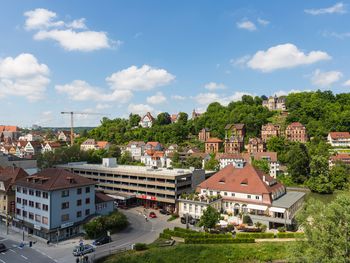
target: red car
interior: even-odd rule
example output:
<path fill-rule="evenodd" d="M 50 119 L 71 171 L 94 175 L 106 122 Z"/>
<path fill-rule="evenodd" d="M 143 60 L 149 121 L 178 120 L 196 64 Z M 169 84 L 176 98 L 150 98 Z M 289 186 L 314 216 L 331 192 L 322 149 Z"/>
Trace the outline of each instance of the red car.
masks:
<path fill-rule="evenodd" d="M 150 212 L 149 215 L 150 218 L 157 218 L 156 214 L 154 212 Z"/>

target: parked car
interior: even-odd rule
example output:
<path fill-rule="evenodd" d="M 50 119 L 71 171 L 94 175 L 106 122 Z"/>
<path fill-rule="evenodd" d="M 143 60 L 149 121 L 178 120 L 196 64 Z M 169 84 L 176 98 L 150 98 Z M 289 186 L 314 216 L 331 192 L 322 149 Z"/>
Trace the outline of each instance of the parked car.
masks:
<path fill-rule="evenodd" d="M 106 244 L 112 241 L 110 236 L 101 236 L 100 238 L 96 239 L 93 243 L 93 245 L 97 246 L 101 245 Z"/>
<path fill-rule="evenodd" d="M 160 213 L 165 215 L 169 215 L 172 214 L 168 211 L 164 209 L 159 210 Z"/>
<path fill-rule="evenodd" d="M 73 251 L 73 255 L 76 256 L 80 256 L 90 253 L 94 252 L 94 247 L 92 245 L 86 244 L 87 245 L 76 246 Z"/>
<path fill-rule="evenodd" d="M 0 252 L 3 252 L 7 250 L 7 247 L 4 245 L 6 244 L 0 243 Z"/>
<path fill-rule="evenodd" d="M 154 212 L 150 212 L 149 215 L 150 218 L 157 218 L 156 214 Z"/>

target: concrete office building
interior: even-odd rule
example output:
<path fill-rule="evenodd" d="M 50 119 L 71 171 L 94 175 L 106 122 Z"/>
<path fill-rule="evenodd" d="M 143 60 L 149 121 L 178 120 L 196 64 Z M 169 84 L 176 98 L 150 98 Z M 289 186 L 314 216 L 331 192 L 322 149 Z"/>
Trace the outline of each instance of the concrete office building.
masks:
<path fill-rule="evenodd" d="M 117 165 L 115 158 L 104 158 L 102 165 L 79 163 L 70 163 L 63 165 L 58 165 L 58 167 L 63 168 L 80 175 L 95 181 L 97 189 L 114 196 L 118 200 L 134 199 L 139 205 L 143 205 L 147 207 L 160 208 L 164 208 L 170 211 L 174 211 L 176 207 L 176 202 L 179 196 L 183 193 L 188 193 L 194 190 L 196 186 L 211 176 L 214 172 L 205 171 L 202 169 L 174 169 L 158 168 L 156 169 L 148 167 L 124 165 Z"/>

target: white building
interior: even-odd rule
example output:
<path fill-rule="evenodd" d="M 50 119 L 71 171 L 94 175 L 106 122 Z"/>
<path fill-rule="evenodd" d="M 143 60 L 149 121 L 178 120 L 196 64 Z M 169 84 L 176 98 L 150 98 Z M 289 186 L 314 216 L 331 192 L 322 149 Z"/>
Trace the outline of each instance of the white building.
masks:
<path fill-rule="evenodd" d="M 127 152 L 128 150 L 131 154 L 132 158 L 136 160 L 140 160 L 143 155 L 144 155 L 145 147 L 146 144 L 142 141 L 130 141 L 127 146 L 126 149 Z"/>
<path fill-rule="evenodd" d="M 145 164 L 145 166 L 158 167 L 158 168 L 167 167 L 168 164 L 167 159 L 168 159 L 163 151 L 159 151 L 147 150 L 143 156 L 141 156 L 141 163 Z"/>
<path fill-rule="evenodd" d="M 330 132 L 328 135 L 327 139 L 331 146 L 336 147 L 350 147 L 350 132 Z"/>
<path fill-rule="evenodd" d="M 144 128 L 148 128 L 152 127 L 153 123 L 155 120 L 153 116 L 152 116 L 150 112 L 147 112 L 146 115 L 143 116 L 140 121 L 139 125 Z"/>

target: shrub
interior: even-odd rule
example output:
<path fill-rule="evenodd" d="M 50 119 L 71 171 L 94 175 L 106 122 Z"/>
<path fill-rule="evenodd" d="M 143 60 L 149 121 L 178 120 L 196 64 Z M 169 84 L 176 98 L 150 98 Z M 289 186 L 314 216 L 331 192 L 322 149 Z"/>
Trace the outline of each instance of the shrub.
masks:
<path fill-rule="evenodd" d="M 244 239 L 248 238 L 261 239 L 267 239 L 274 238 L 274 233 L 252 233 L 240 232 L 236 234 L 236 239 Z"/>
<path fill-rule="evenodd" d="M 282 227 L 278 227 L 278 232 L 286 232 L 286 228 L 284 226 Z"/>
<path fill-rule="evenodd" d="M 178 218 L 180 216 L 176 214 L 172 214 L 168 219 L 167 221 L 172 221 Z"/>
<path fill-rule="evenodd" d="M 139 251 L 145 250 L 149 248 L 148 247 L 145 243 L 136 243 L 134 246 L 134 250 Z"/>
<path fill-rule="evenodd" d="M 243 224 L 251 224 L 252 222 L 252 221 L 249 215 L 244 215 L 243 218 Z"/>
<path fill-rule="evenodd" d="M 243 239 L 222 238 L 186 238 L 185 241 L 186 244 L 215 244 L 234 243 L 254 243 L 255 241 L 255 240 L 251 238 Z"/>
<path fill-rule="evenodd" d="M 159 238 L 170 239 L 171 239 L 171 235 L 163 233 L 160 233 Z"/>
<path fill-rule="evenodd" d="M 280 232 L 278 233 L 277 234 L 277 238 L 303 238 L 305 237 L 304 233 L 296 232 L 298 233 L 288 232 Z"/>

